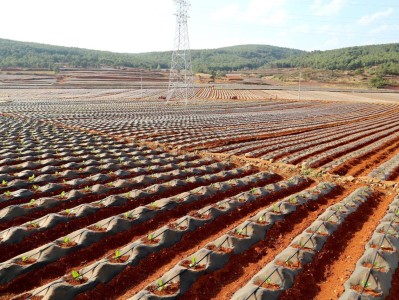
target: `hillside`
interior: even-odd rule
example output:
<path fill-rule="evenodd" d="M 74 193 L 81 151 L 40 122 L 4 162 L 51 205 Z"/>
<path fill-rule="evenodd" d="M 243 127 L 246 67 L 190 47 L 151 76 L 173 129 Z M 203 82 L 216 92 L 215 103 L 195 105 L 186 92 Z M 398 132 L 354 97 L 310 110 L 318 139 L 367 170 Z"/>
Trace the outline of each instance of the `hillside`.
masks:
<path fill-rule="evenodd" d="M 291 57 L 271 63 L 269 66 L 281 68 L 294 68 L 301 67 L 317 69 L 338 70 L 356 70 L 366 68 L 370 68 L 378 66 L 379 73 L 386 75 L 399 75 L 399 43 L 391 44 L 376 45 L 352 47 L 340 49 L 324 51 L 315 51 L 297 56 Z"/>
<path fill-rule="evenodd" d="M 61 65 L 67 65 L 73 67 L 97 67 L 104 65 L 115 67 L 128 67 L 153 69 L 160 68 L 169 68 L 171 56 L 171 52 L 155 52 L 135 54 L 117 53 L 49 45 L 0 39 L 0 67 L 46 68 L 53 69 Z M 228 71 L 246 68 L 252 69 L 261 67 L 273 61 L 287 58 L 296 55 L 304 53 L 304 51 L 278 47 L 262 45 L 243 45 L 216 49 L 196 50 L 192 50 L 192 58 L 194 71 L 199 72 L 208 72 L 213 70 Z"/>

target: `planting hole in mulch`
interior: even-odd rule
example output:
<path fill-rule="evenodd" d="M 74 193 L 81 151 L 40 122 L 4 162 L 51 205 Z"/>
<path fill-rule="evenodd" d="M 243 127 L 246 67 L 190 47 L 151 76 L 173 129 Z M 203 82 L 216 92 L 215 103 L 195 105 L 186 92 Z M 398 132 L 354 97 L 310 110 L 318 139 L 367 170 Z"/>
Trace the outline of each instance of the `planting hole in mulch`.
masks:
<path fill-rule="evenodd" d="M 98 226 L 94 226 L 96 225 L 88 227 L 89 230 L 97 232 L 105 232 L 106 230 L 106 228 Z"/>
<path fill-rule="evenodd" d="M 304 246 L 302 246 L 298 244 L 295 244 L 290 246 L 296 249 L 301 249 L 307 251 L 315 251 L 313 250 L 315 249 Z"/>
<path fill-rule="evenodd" d="M 64 242 L 59 242 L 57 243 L 60 247 L 65 248 L 69 248 L 73 247 L 77 245 L 77 243 L 73 241 L 62 241 Z"/>
<path fill-rule="evenodd" d="M 395 251 L 392 247 L 385 247 L 383 246 L 379 247 L 379 245 L 377 245 L 373 244 L 369 246 L 374 249 L 379 249 L 379 248 L 384 251 L 392 252 L 396 252 Z"/>
<path fill-rule="evenodd" d="M 159 243 L 160 239 L 157 239 L 149 237 L 146 237 L 143 239 L 143 243 L 147 245 L 154 245 Z"/>
<path fill-rule="evenodd" d="M 112 255 L 108 257 L 109 261 L 109 262 L 117 264 L 118 263 L 125 263 L 129 258 L 129 256 L 128 255 L 124 256 L 121 256 L 117 258 L 116 259 L 115 255 Z"/>
<path fill-rule="evenodd" d="M 300 262 L 298 261 L 295 262 L 291 261 L 276 261 L 276 265 L 282 266 L 292 269 L 300 269 L 302 267 Z"/>
<path fill-rule="evenodd" d="M 255 281 L 254 284 L 260 287 L 271 290 L 280 290 L 281 288 L 281 286 L 277 284 L 273 284 L 263 280 L 258 279 L 258 280 Z"/>
<path fill-rule="evenodd" d="M 181 231 L 185 231 L 187 228 L 187 226 L 179 226 L 175 224 L 171 223 L 173 224 L 169 224 L 168 227 L 171 229 L 173 229 Z"/>
<path fill-rule="evenodd" d="M 35 223 L 31 223 L 29 224 L 25 227 L 29 230 L 32 230 L 40 228 L 39 227 L 39 225 Z"/>
<path fill-rule="evenodd" d="M 180 265 L 188 269 L 191 269 L 197 271 L 201 271 L 205 269 L 207 267 L 204 265 L 196 264 L 188 260 L 184 260 L 186 261 L 183 261 Z"/>
<path fill-rule="evenodd" d="M 78 278 L 74 278 L 71 274 L 66 276 L 65 275 L 64 279 L 67 283 L 74 286 L 83 284 L 87 282 L 89 280 L 85 277 L 81 276 Z"/>
<path fill-rule="evenodd" d="M 306 230 L 307 233 L 320 235 L 321 236 L 328 236 L 328 233 L 316 231 L 310 230 Z"/>
<path fill-rule="evenodd" d="M 233 252 L 233 249 L 224 247 L 216 247 L 216 245 L 209 245 L 205 248 L 207 249 L 215 252 L 224 253 L 229 253 Z"/>
<path fill-rule="evenodd" d="M 355 290 L 355 291 L 360 293 L 362 292 L 371 296 L 376 297 L 381 297 L 382 295 L 382 293 L 379 293 L 375 291 L 364 287 L 360 285 L 355 285 L 357 286 L 351 286 L 351 289 Z"/>
<path fill-rule="evenodd" d="M 208 214 L 200 214 L 197 212 L 193 212 L 189 214 L 191 216 L 195 218 L 205 220 L 210 218 L 210 215 Z"/>
<path fill-rule="evenodd" d="M 367 263 L 363 263 L 363 266 L 370 269 L 374 269 L 379 271 L 382 272 L 386 273 L 389 271 L 386 268 L 382 267 L 381 267 L 376 263 L 373 265 L 372 263 L 366 262 Z"/>
<path fill-rule="evenodd" d="M 160 287 L 156 286 L 153 286 L 149 289 L 153 292 L 152 293 L 158 296 L 163 296 L 176 294 L 178 292 L 179 288 L 179 284 L 177 283 L 172 283 Z"/>
<path fill-rule="evenodd" d="M 231 231 L 230 233 L 229 231 L 229 235 L 242 239 L 247 239 L 250 237 L 246 235 L 235 231 Z"/>
<path fill-rule="evenodd" d="M 16 263 L 16 264 L 21 265 L 23 266 L 32 264 L 36 262 L 38 260 L 31 258 L 23 257 L 23 259 L 22 257 L 20 261 L 19 259 Z"/>

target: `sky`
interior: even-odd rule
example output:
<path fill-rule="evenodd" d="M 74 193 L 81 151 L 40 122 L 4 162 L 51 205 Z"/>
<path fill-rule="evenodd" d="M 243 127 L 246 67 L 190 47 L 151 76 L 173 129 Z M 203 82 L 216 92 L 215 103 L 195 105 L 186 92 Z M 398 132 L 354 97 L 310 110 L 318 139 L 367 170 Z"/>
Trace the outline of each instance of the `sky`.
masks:
<path fill-rule="evenodd" d="M 307 50 L 325 50 L 360 45 L 391 43 L 399 43 L 399 0 L 189 0 L 190 5 L 188 24 L 191 49 L 214 48 L 247 44 L 262 44 Z M 176 8 L 174 0 L 7 0 L 1 0 L 0 38 L 117 52 L 132 53 L 173 50 L 176 18 Z"/>

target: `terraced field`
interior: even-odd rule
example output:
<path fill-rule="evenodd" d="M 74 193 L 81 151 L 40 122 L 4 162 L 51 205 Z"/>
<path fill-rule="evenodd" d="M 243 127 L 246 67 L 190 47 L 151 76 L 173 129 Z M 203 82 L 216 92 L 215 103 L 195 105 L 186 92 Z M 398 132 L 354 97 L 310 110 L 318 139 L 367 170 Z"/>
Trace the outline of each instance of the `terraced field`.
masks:
<path fill-rule="evenodd" d="M 187 107 L 173 103 L 168 106 L 159 98 L 165 92 L 161 90 L 9 90 L 10 99 L 0 105 L 0 299 L 322 299 L 397 299 L 399 292 L 399 105 L 394 102 L 297 100 L 268 98 L 265 91 L 244 91 L 236 100 L 237 91 L 226 91 L 219 100 L 211 95 L 215 90 L 198 90 L 206 100 L 193 101 Z"/>

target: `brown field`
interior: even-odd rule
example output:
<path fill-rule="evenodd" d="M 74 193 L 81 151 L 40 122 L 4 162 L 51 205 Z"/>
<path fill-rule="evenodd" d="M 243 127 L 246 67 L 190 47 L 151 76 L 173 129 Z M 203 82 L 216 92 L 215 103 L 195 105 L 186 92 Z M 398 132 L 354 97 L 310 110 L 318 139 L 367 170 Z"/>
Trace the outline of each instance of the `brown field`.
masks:
<path fill-rule="evenodd" d="M 398 299 L 399 292 L 399 94 L 391 92 L 304 90 L 299 98 L 296 89 L 246 89 L 242 86 L 209 86 L 196 88 L 196 99 L 185 106 L 177 102 L 167 104 L 159 98 L 166 95 L 165 86 L 149 89 L 96 89 L 8 88 L 0 90 L 0 299 L 319 299 Z"/>

